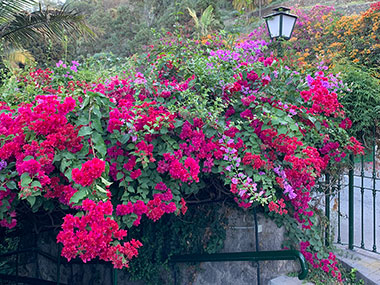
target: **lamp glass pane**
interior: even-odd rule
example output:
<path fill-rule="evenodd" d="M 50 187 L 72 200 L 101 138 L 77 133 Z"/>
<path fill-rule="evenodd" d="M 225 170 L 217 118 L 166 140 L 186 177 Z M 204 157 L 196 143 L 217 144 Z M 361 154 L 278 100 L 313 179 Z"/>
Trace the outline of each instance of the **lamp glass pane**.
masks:
<path fill-rule="evenodd" d="M 282 24 L 283 25 L 282 30 L 282 36 L 286 38 L 290 38 L 294 25 L 296 21 L 296 18 L 291 16 L 283 15 L 283 19 Z"/>
<path fill-rule="evenodd" d="M 271 39 L 272 38 L 281 36 L 280 35 L 280 15 L 276 15 L 276 16 L 271 17 L 267 19 L 267 23 Z"/>

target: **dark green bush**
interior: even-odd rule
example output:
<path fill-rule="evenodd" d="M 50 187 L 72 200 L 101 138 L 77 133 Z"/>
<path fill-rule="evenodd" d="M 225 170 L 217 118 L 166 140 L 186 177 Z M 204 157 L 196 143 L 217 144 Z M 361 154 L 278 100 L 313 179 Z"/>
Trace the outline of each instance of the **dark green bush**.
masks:
<path fill-rule="evenodd" d="M 346 63 L 343 65 L 336 66 L 336 71 L 341 71 L 343 80 L 347 85 L 351 91 L 341 96 L 340 101 L 344 108 L 347 115 L 352 121 L 352 126 L 351 131 L 353 136 L 363 139 L 367 142 L 373 137 L 373 127 L 379 123 L 380 119 L 380 89 L 379 80 L 372 76 L 368 70 Z"/>

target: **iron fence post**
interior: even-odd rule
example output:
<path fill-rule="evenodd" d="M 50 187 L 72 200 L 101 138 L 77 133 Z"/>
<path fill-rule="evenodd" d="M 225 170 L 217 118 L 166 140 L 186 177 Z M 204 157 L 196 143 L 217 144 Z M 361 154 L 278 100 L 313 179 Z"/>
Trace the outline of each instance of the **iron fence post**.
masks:
<path fill-rule="evenodd" d="M 328 174 L 326 174 L 326 180 L 327 190 L 325 194 L 325 214 L 327 218 L 327 222 L 325 232 L 325 245 L 328 246 L 329 246 L 329 231 L 330 213 L 330 196 L 331 192 L 330 185 L 330 175 Z"/>
<path fill-rule="evenodd" d="M 61 284 L 60 283 L 60 272 L 61 258 L 61 254 L 60 245 L 58 245 L 57 250 L 58 248 L 57 257 L 57 280 L 56 278 L 57 282 L 57 285 Z"/>
<path fill-rule="evenodd" d="M 361 248 L 363 249 L 365 248 L 364 239 L 364 175 L 365 177 L 364 168 L 364 155 L 361 155 Z"/>
<path fill-rule="evenodd" d="M 373 183 L 372 193 L 373 197 L 373 244 L 372 251 L 375 252 L 377 251 L 376 244 L 376 226 L 377 228 L 376 219 L 376 126 L 373 127 L 372 149 L 373 169 L 372 173 Z"/>
<path fill-rule="evenodd" d="M 112 271 L 113 269 L 113 285 L 117 285 L 118 283 L 118 274 L 117 269 L 113 268 Z"/>
<path fill-rule="evenodd" d="M 349 207 L 349 242 L 348 246 L 351 251 L 353 249 L 354 241 L 354 156 L 351 154 L 349 157 L 350 162 L 349 179 Z"/>
<path fill-rule="evenodd" d="M 341 179 L 339 175 L 338 180 L 338 190 L 337 188 L 338 194 L 338 232 L 337 243 L 340 244 L 341 242 L 341 226 L 340 222 L 341 216 L 341 201 L 340 197 L 341 185 Z"/>

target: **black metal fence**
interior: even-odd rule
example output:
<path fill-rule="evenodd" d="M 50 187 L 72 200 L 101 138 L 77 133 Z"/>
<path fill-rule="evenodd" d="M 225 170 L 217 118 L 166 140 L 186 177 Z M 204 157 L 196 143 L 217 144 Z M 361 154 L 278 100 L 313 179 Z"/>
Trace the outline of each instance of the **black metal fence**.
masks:
<path fill-rule="evenodd" d="M 333 181 L 331 177 L 326 175 L 324 182 L 325 186 L 325 213 L 330 222 L 329 226 L 326 230 L 326 243 L 329 242 L 329 233 L 333 233 L 334 238 L 332 242 L 343 245 L 347 245 L 349 249 L 359 248 L 377 253 L 377 249 L 380 242 L 379 233 L 380 235 L 380 205 L 376 205 L 380 199 L 377 199 L 377 195 L 380 190 L 380 161 L 376 157 L 376 150 L 375 128 L 374 129 L 370 150 L 367 150 L 366 156 L 350 156 L 349 161 L 350 167 L 345 173 Z"/>
<path fill-rule="evenodd" d="M 9 285 L 22 285 L 26 284 L 31 285 L 68 285 L 73 284 L 72 267 L 75 264 L 83 264 L 83 262 L 77 259 L 67 263 L 66 259 L 62 259 L 60 255 L 60 247 L 57 245 L 58 255 L 54 256 L 36 247 L 21 249 L 0 254 L 0 261 L 2 261 L 0 267 L 0 284 Z M 52 269 L 56 268 L 53 280 L 46 280 L 41 276 L 38 265 L 38 261 L 41 257 L 51 264 L 55 264 L 50 268 Z M 113 268 L 110 271 L 111 276 L 108 280 L 108 284 L 117 285 L 118 283 L 118 270 Z M 71 276 L 65 276 L 69 283 L 61 282 L 61 271 L 65 265 L 71 267 Z M 20 268 L 24 268 L 26 264 L 33 265 L 35 273 L 27 272 L 26 274 L 20 275 Z M 97 261 L 93 261 L 88 264 L 104 264 L 104 266 L 112 267 L 108 263 Z M 21 262 L 22 256 L 34 257 L 27 262 Z M 77 281 L 75 284 L 79 284 Z"/>

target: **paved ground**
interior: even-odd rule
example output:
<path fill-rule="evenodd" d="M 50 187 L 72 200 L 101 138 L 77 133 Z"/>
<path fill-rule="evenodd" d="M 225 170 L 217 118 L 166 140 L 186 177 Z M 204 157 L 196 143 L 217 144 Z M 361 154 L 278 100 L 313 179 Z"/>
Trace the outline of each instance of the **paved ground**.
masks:
<path fill-rule="evenodd" d="M 366 285 L 375 285 L 380 284 L 380 259 L 378 254 L 366 251 L 359 249 L 355 249 L 354 251 L 348 250 L 346 246 L 338 246 L 337 255 L 340 260 L 346 267 L 351 268 L 357 268 L 357 276 L 358 280 L 362 279 Z"/>
<path fill-rule="evenodd" d="M 268 285 L 313 285 L 314 283 L 307 282 L 299 280 L 297 277 L 291 277 L 282 275 L 269 281 Z"/>

